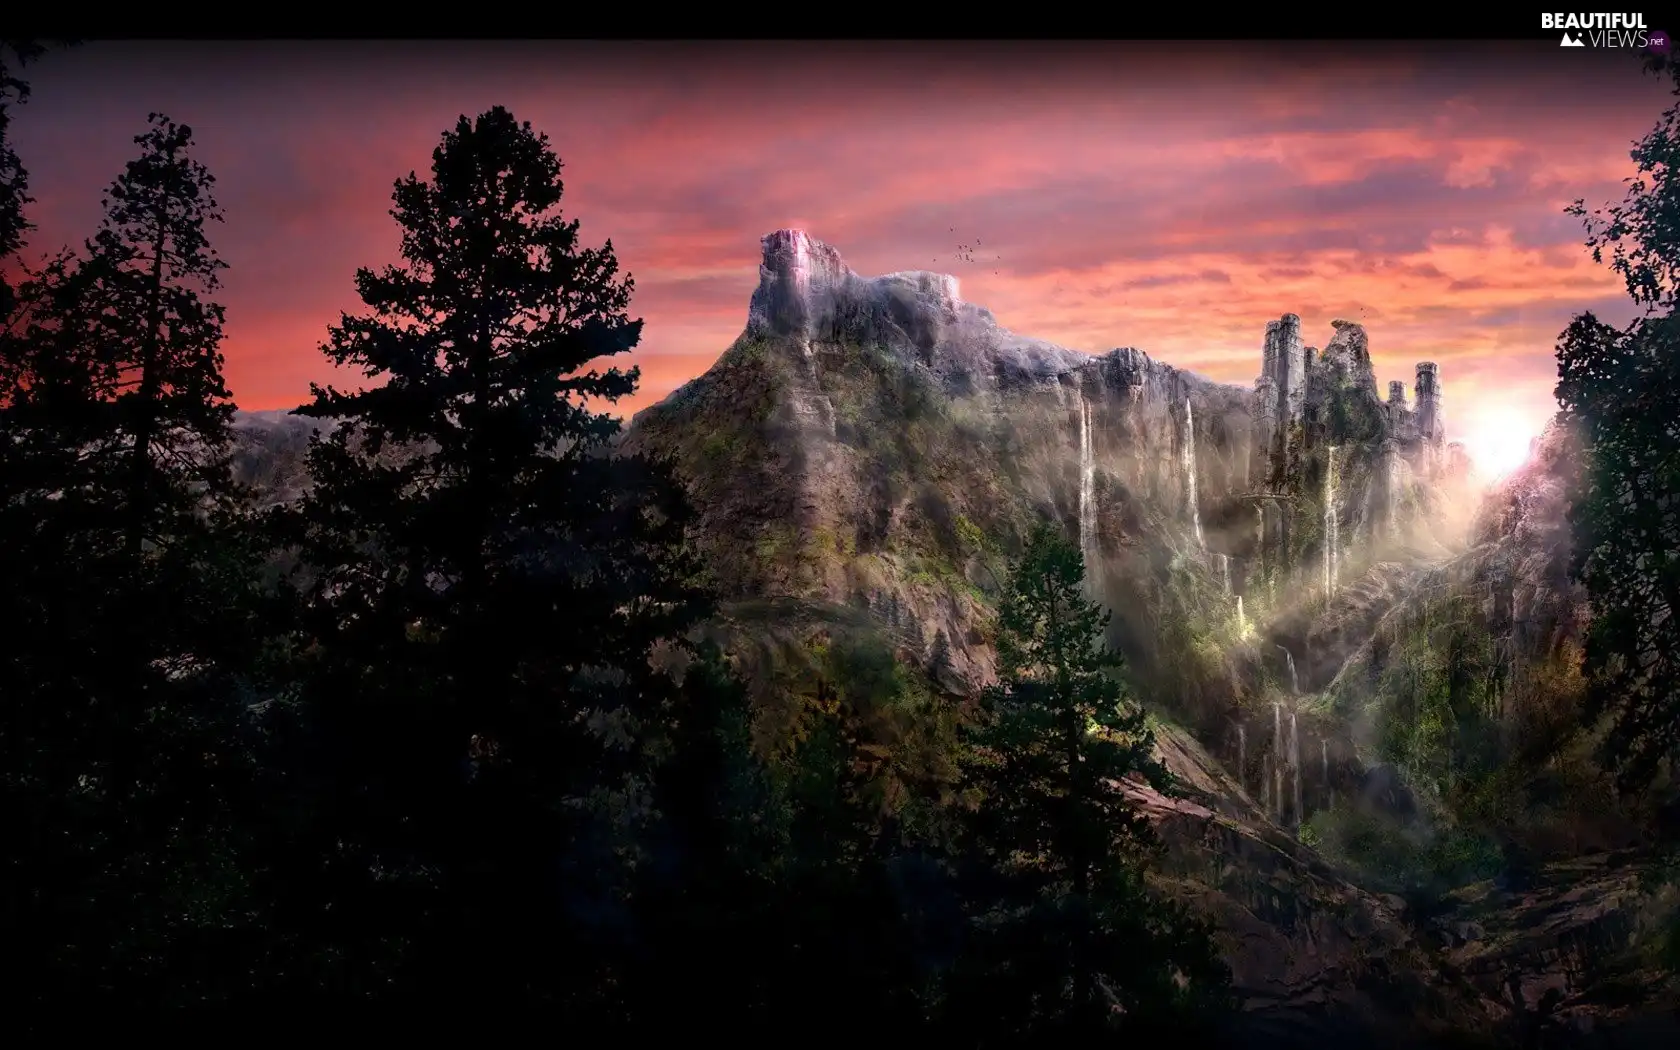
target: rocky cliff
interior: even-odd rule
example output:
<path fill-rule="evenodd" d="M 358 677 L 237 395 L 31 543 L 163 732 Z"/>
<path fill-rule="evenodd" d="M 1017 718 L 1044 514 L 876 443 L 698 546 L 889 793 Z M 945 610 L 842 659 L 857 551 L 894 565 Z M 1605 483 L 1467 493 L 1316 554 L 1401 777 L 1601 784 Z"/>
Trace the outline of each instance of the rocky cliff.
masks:
<path fill-rule="evenodd" d="M 1115 639 L 1149 677 L 1170 657 L 1175 683 L 1213 706 L 1229 685 L 1231 661 L 1218 643 L 1241 637 L 1255 618 L 1336 586 L 1395 538 L 1432 540 L 1430 444 L 1439 422 L 1420 428 L 1409 411 L 1390 412 L 1377 397 L 1364 330 L 1343 321 L 1323 356 L 1300 346 L 1299 319 L 1288 314 L 1265 332 L 1264 375 L 1254 391 L 1206 380 L 1126 347 L 1095 356 L 1014 335 L 984 309 L 960 300 L 955 278 L 920 271 L 861 278 L 831 248 L 796 230 L 769 235 L 744 332 L 713 369 L 635 419 L 625 447 L 674 454 L 692 482 L 704 518 L 697 534 L 724 589 L 739 598 L 778 594 L 869 607 L 890 625 L 915 624 L 925 653 L 943 632 L 959 679 L 976 682 L 991 674 L 986 601 L 1030 520 L 1048 514 L 1078 531 L 1097 591 L 1116 612 Z M 1203 670 L 1183 687 L 1183 647 Z"/>
<path fill-rule="evenodd" d="M 1291 1045 L 1343 1036 L 1399 1046 L 1456 1035 L 1530 1037 L 1536 1025 L 1578 1034 L 1627 1010 L 1581 966 L 1639 973 L 1645 1002 L 1667 987 L 1632 962 L 1631 918 L 1644 899 L 1618 873 L 1606 900 L 1570 896 L 1572 864 L 1625 874 L 1638 819 L 1609 803 L 1574 726 L 1584 598 L 1568 579 L 1567 433 L 1554 429 L 1537 443 L 1535 460 L 1478 503 L 1469 489 L 1463 451 L 1445 443 L 1441 370 L 1419 362 L 1410 402 L 1398 381 L 1381 397 L 1364 327 L 1339 320 L 1322 351 L 1305 345 L 1295 314 L 1268 323 L 1260 340 L 1261 377 L 1249 388 L 1212 382 L 1127 348 L 1091 355 L 1009 333 L 987 310 L 961 300 L 955 278 L 918 271 L 862 278 L 830 248 L 795 230 L 769 235 L 743 333 L 711 369 L 632 421 L 621 448 L 673 458 L 699 512 L 692 537 L 725 603 L 716 627 L 752 673 L 772 682 L 780 664 L 809 658 L 811 638 L 873 634 L 962 696 L 994 676 L 991 613 L 1009 562 L 1033 522 L 1048 516 L 1080 538 L 1095 594 L 1114 612 L 1112 635 L 1159 720 L 1161 754 L 1186 789 L 1179 798 L 1139 792 L 1172 848 L 1161 881 L 1220 920 L 1253 1042 Z M 1471 887 L 1427 906 L 1406 898 L 1417 859 L 1465 852 L 1454 822 L 1489 830 L 1530 859 L 1527 883 L 1488 882 L 1475 857 L 1453 871 Z M 242 476 L 283 500 L 300 488 L 304 421 L 242 418 Z M 1469 761 L 1443 733 L 1464 696 L 1527 755 L 1515 772 L 1454 789 Z M 1345 846 L 1375 841 L 1413 851 L 1388 868 Z M 1521 930 L 1518 915 L 1548 915 L 1544 929 Z M 1448 671 L 1474 669 L 1472 686 Z M 1583 804 L 1603 819 L 1577 820 Z"/>
<path fill-rule="evenodd" d="M 1401 1034 L 1492 1026 L 1496 1013 L 1469 984 L 1436 978 L 1434 950 L 1410 932 L 1399 904 L 1355 887 L 1300 842 L 1295 832 L 1310 810 L 1330 804 L 1336 779 L 1358 785 L 1364 771 L 1349 732 L 1306 702 L 1421 574 L 1448 555 L 1461 533 L 1444 509 L 1438 370 L 1419 366 L 1418 411 L 1380 400 L 1363 327 L 1341 321 L 1323 353 L 1303 346 L 1293 314 L 1268 325 L 1261 346 L 1263 374 L 1253 389 L 1212 382 L 1127 348 L 1091 355 L 1011 334 L 987 310 L 960 300 L 955 278 L 920 271 L 861 278 L 830 248 L 795 230 L 769 235 L 744 333 L 710 371 L 634 419 L 624 449 L 672 456 L 689 481 L 700 515 L 695 537 L 726 596 L 731 630 L 791 647 L 800 625 L 874 623 L 908 659 L 928 661 L 954 691 L 968 692 L 994 674 L 989 621 L 1000 581 L 1030 522 L 1047 515 L 1080 537 L 1095 593 L 1114 611 L 1113 640 L 1132 658 L 1134 678 L 1164 713 L 1163 752 L 1192 795 L 1144 799 L 1174 843 L 1171 882 L 1223 919 L 1246 1008 L 1284 1040 L 1357 1028 Z M 1295 652 L 1313 656 L 1303 682 Z"/>

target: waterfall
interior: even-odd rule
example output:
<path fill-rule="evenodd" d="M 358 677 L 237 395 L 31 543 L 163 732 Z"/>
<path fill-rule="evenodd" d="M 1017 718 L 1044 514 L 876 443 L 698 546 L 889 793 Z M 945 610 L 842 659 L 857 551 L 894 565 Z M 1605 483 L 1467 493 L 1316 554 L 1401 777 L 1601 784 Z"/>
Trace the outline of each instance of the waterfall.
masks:
<path fill-rule="evenodd" d="M 1274 734 L 1272 750 L 1273 758 L 1272 768 L 1274 781 L 1273 786 L 1276 818 L 1281 820 L 1283 816 L 1283 771 L 1285 756 L 1282 737 L 1281 703 L 1274 701 Z"/>
<path fill-rule="evenodd" d="M 1281 823 L 1284 816 L 1283 789 L 1284 773 L 1282 761 L 1273 763 L 1273 794 L 1275 805 L 1274 810 L 1277 821 Z"/>
<path fill-rule="evenodd" d="M 1248 626 L 1244 610 L 1243 597 L 1242 595 L 1236 596 L 1236 611 L 1240 636 L 1246 637 L 1248 633 Z"/>
<path fill-rule="evenodd" d="M 1260 782 L 1260 804 L 1269 817 L 1273 812 L 1271 788 L 1271 758 L 1270 754 L 1264 754 L 1262 760 L 1262 766 Z"/>
<path fill-rule="evenodd" d="M 1247 748 L 1245 723 L 1238 723 L 1239 758 L 1237 768 L 1237 777 L 1240 784 L 1244 783 L 1246 775 L 1246 752 Z"/>
<path fill-rule="evenodd" d="M 1195 435 L 1191 403 L 1188 396 L 1185 401 L 1185 434 L 1182 453 L 1185 478 L 1187 507 L 1193 528 L 1196 543 L 1199 547 L 1205 544 L 1200 520 Z"/>
<path fill-rule="evenodd" d="M 1087 587 L 1095 577 L 1096 562 L 1095 549 L 1097 519 L 1094 494 L 1094 451 L 1092 445 L 1092 428 L 1090 407 L 1081 389 L 1080 396 L 1081 427 L 1080 442 L 1079 539 L 1081 552 L 1085 565 Z"/>
<path fill-rule="evenodd" d="M 1284 654 L 1291 695 L 1299 694 L 1300 690 L 1296 666 L 1292 653 L 1285 647 L 1280 645 L 1276 647 Z"/>
<path fill-rule="evenodd" d="M 1289 762 L 1293 779 L 1293 818 L 1298 827 L 1305 820 L 1302 802 L 1302 784 L 1297 713 L 1292 709 L 1290 718 L 1291 734 Z"/>
<path fill-rule="evenodd" d="M 1230 559 L 1228 554 L 1219 553 L 1214 555 L 1219 566 L 1223 593 L 1226 597 L 1231 596 L 1232 590 L 1231 580 Z"/>
<path fill-rule="evenodd" d="M 1336 446 L 1329 447 L 1324 486 L 1324 583 L 1326 598 L 1335 593 L 1338 581 L 1339 516 L 1336 510 Z"/>
<path fill-rule="evenodd" d="M 1329 789 L 1328 758 L 1328 750 L 1327 739 L 1321 737 L 1321 783 L 1327 793 Z"/>

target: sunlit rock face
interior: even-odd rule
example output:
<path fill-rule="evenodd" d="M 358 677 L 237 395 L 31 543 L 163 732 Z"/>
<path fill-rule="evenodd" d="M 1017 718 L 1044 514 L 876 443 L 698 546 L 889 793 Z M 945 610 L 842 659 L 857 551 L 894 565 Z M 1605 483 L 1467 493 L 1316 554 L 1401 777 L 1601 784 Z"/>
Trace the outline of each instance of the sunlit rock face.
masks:
<path fill-rule="evenodd" d="M 764 237 L 760 276 L 742 336 L 711 371 L 636 417 L 623 447 L 675 453 L 693 483 L 703 519 L 697 533 L 732 598 L 784 594 L 867 607 L 892 606 L 929 636 L 945 631 L 965 679 L 976 683 L 990 676 L 992 655 L 985 639 L 985 605 L 1032 520 L 1046 513 L 1067 523 L 1089 553 L 1093 587 L 1118 610 L 1116 636 L 1146 662 L 1160 574 L 1175 564 L 1205 581 L 1223 580 L 1231 561 L 1222 523 L 1246 487 L 1252 430 L 1248 392 L 1176 369 L 1131 348 L 1093 355 L 1018 335 L 1001 326 L 989 311 L 959 299 L 956 278 L 919 271 L 866 278 L 851 272 L 834 249 L 796 230 Z"/>
<path fill-rule="evenodd" d="M 1435 995 L 1416 976 L 1432 966 L 1408 939 L 1391 905 L 1359 892 L 1290 841 L 1288 813 L 1323 804 L 1332 777 L 1355 761 L 1340 737 L 1277 704 L 1246 721 L 1260 672 L 1278 661 L 1272 625 L 1332 593 L 1349 609 L 1346 634 L 1323 652 L 1358 646 L 1355 618 L 1378 619 L 1402 590 L 1399 582 L 1357 587 L 1347 582 L 1413 556 L 1434 530 L 1414 415 L 1378 398 L 1364 329 L 1340 323 L 1322 355 L 1305 347 L 1294 315 L 1267 325 L 1257 350 L 1264 376 L 1254 389 L 1209 381 L 1127 347 L 1093 355 L 1011 333 L 985 309 L 962 301 L 954 278 L 921 272 L 859 277 L 833 249 L 794 230 L 768 235 L 743 335 L 708 372 L 633 420 L 622 449 L 672 456 L 691 486 L 699 518 L 693 535 L 726 602 L 731 636 L 785 652 L 798 632 L 871 623 L 908 659 L 929 664 L 940 635 L 950 653 L 936 672 L 949 690 L 969 693 L 996 674 L 991 621 L 999 588 L 1028 528 L 1043 517 L 1062 522 L 1086 554 L 1090 591 L 1113 612 L 1112 639 L 1131 659 L 1134 685 L 1193 729 L 1162 737 L 1165 762 L 1200 791 L 1199 803 L 1144 799 L 1173 845 L 1175 885 L 1226 921 L 1245 1007 L 1285 1039 L 1383 1028 L 1394 1015 L 1366 989 L 1393 979 L 1398 997 Z M 1365 967 L 1378 937 L 1389 976 Z M 1335 673 L 1307 662 L 1301 688 Z M 1334 1010 L 1347 1017 L 1313 1029 Z"/>

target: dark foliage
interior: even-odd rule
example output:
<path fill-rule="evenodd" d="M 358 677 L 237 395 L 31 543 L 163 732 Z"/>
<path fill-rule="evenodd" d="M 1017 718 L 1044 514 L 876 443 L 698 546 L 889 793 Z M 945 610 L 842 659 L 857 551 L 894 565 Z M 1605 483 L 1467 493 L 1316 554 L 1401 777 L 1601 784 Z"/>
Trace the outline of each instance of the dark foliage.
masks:
<path fill-rule="evenodd" d="M 1140 784 L 1167 788 L 1167 774 L 1152 757 L 1152 739 L 1141 707 L 1128 696 L 1117 674 L 1124 661 L 1102 643 L 1109 615 L 1086 597 L 1083 556 L 1051 525 L 1036 530 L 1013 576 L 1000 613 L 1000 685 L 987 692 L 987 717 L 973 730 L 966 772 L 980 802 L 967 840 L 973 937 L 955 978 L 948 1015 L 974 1045 L 1034 1045 L 1050 1036 L 1091 1039 L 1135 1027 L 1158 1029 L 1171 1019 L 1188 1026 L 1215 1013 L 1226 978 L 1204 930 L 1180 907 L 1149 892 L 1142 877 L 1156 844 L 1152 831 L 1127 791 Z"/>
<path fill-rule="evenodd" d="M 1680 738 L 1680 568 L 1680 508 L 1673 495 L 1680 490 L 1680 436 L 1676 432 L 1678 377 L 1674 312 L 1680 287 L 1680 183 L 1675 180 L 1674 160 L 1680 156 L 1680 104 L 1669 108 L 1631 154 L 1639 169 L 1622 202 L 1592 213 L 1578 200 L 1568 211 L 1584 221 L 1595 260 L 1608 261 L 1649 315 L 1620 332 L 1584 313 L 1560 336 L 1558 397 L 1564 422 L 1577 428 L 1585 444 L 1578 459 L 1572 510 L 1578 573 L 1593 599 L 1594 618 L 1584 656 L 1591 689 L 1588 718 L 1611 722 L 1606 752 L 1626 789 L 1646 787 L 1667 768 L 1672 773 Z M 1680 69 L 1667 56 L 1649 56 L 1647 70 L 1673 78 L 1680 95 Z"/>
<path fill-rule="evenodd" d="M 157 115 L 107 197 L 105 223 L 84 248 L 32 271 L 9 306 L 0 364 L 0 607 L 9 627 L 0 660 L 0 801 L 9 841 L 0 899 L 14 975 L 6 990 L 23 1027 L 90 1008 L 126 1018 L 166 1009 L 310 1010 L 357 1005 L 414 1016 L 443 1002 L 549 1017 L 573 1029 L 659 1037 L 717 1030 L 756 1042 L 817 1029 L 825 1040 L 912 1037 L 953 1045 L 1097 1031 L 1183 1017 L 1183 1006 L 1216 1001 L 1220 978 L 1194 925 L 1141 881 L 1152 840 L 1118 783 L 1133 774 L 1159 780 L 1142 720 L 1093 642 L 1104 620 L 1079 594 L 1079 555 L 1041 533 L 1019 571 L 1005 617 L 1007 679 L 967 766 L 978 812 L 952 808 L 957 708 L 877 638 L 829 645 L 794 736 L 763 752 L 753 748 L 755 707 L 727 657 L 693 630 L 710 611 L 685 542 L 688 507 L 667 465 L 619 453 L 611 405 L 634 390 L 638 374 L 598 364 L 635 347 L 642 333 L 610 243 L 590 249 L 562 212 L 561 164 L 544 138 L 500 108 L 457 123 L 434 152 L 429 176 L 400 179 L 393 194 L 402 263 L 355 277 L 364 310 L 331 327 L 323 353 L 367 378 L 359 389 L 318 388 L 301 413 L 329 423 L 309 444 L 309 484 L 299 499 L 259 514 L 233 476 L 212 229 L 220 214 L 188 128 Z M 0 250 L 19 247 L 27 197 L 0 108 Z M 892 627 L 917 627 L 894 594 L 874 608 Z M 951 643 L 942 630 L 931 641 L 935 676 L 950 670 Z M 0 103 L 21 99 L 23 84 L 4 79 Z"/>

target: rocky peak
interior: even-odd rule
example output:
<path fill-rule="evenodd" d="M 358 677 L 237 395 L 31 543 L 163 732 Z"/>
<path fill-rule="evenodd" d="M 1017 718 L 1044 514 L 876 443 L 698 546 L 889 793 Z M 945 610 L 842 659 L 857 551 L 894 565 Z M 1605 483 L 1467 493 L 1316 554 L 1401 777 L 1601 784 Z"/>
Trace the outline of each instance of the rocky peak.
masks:
<path fill-rule="evenodd" d="M 1340 370 L 1354 386 L 1368 389 L 1374 396 L 1377 390 L 1377 383 L 1370 354 L 1368 334 L 1362 325 L 1338 318 L 1331 323 L 1335 333 L 1321 355 L 1322 364 Z"/>
<path fill-rule="evenodd" d="M 836 249 L 799 230 L 783 229 L 763 237 L 760 281 L 751 301 L 745 334 L 748 339 L 790 339 L 809 351 L 813 344 L 872 346 L 896 353 L 907 363 L 926 367 L 957 388 L 980 387 L 1020 380 L 1039 382 L 1091 364 L 1091 355 L 1017 335 L 1000 326 L 990 311 L 962 300 L 957 277 L 928 271 L 901 271 L 873 277 L 859 277 Z"/>

